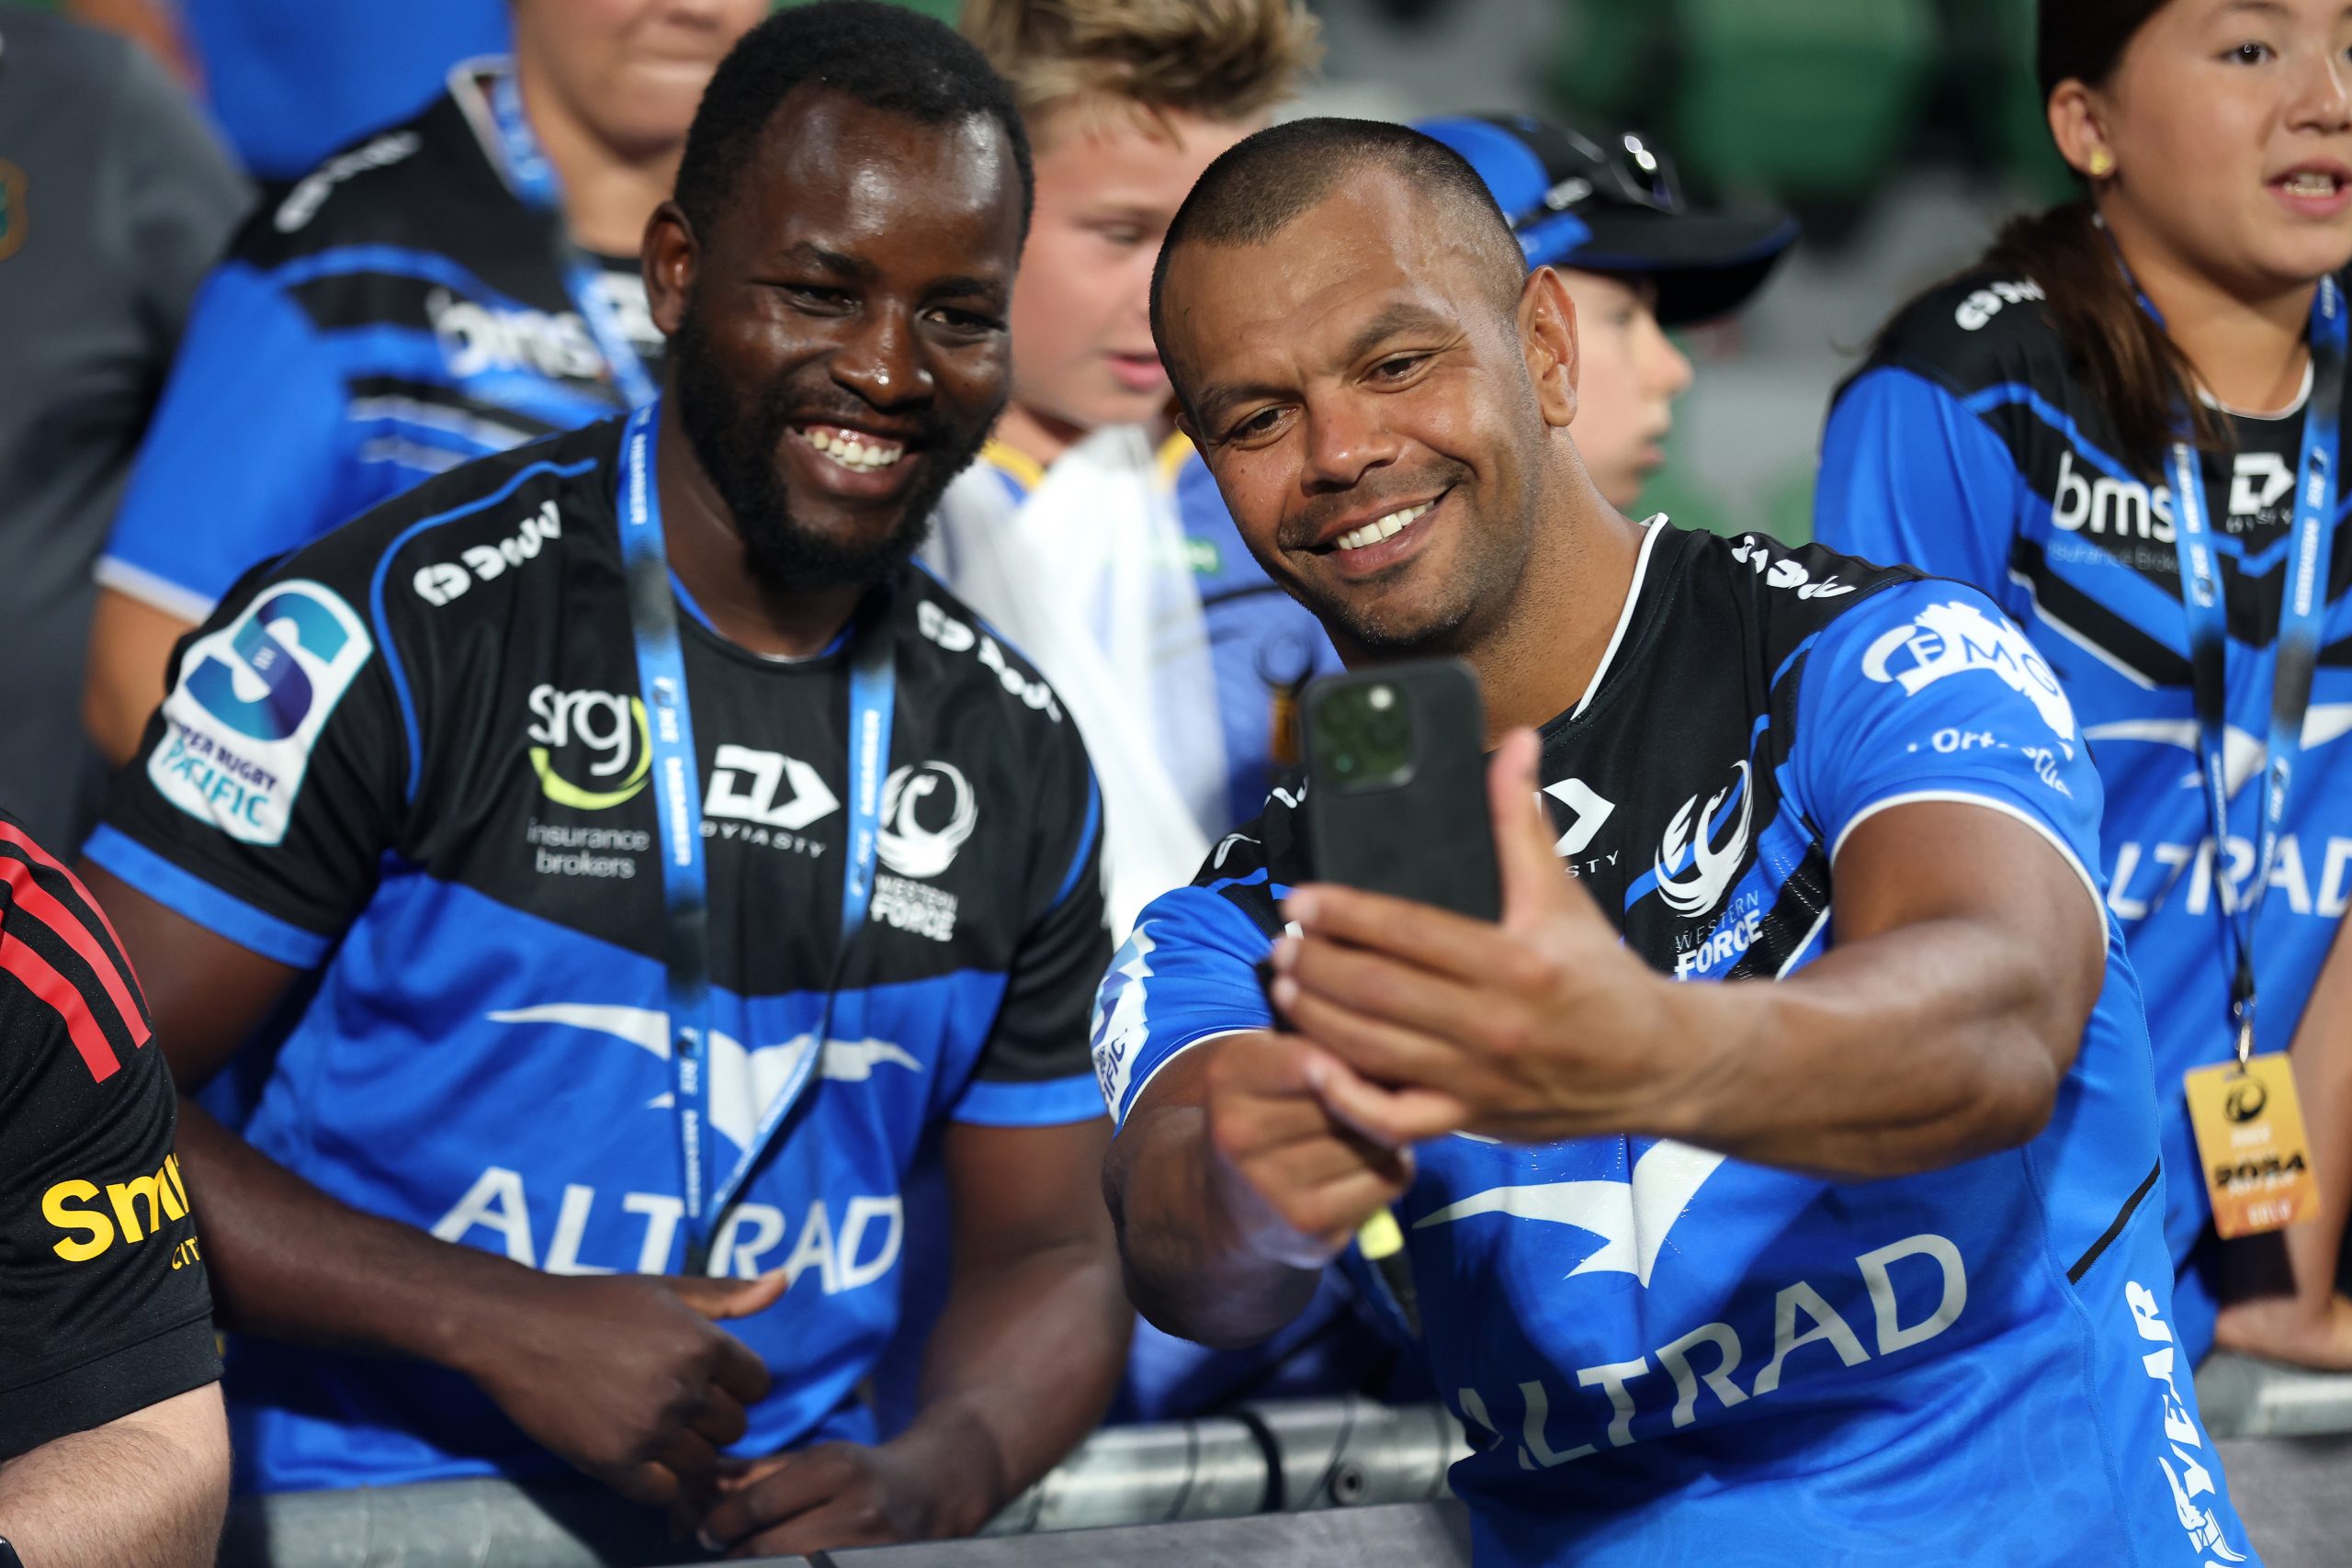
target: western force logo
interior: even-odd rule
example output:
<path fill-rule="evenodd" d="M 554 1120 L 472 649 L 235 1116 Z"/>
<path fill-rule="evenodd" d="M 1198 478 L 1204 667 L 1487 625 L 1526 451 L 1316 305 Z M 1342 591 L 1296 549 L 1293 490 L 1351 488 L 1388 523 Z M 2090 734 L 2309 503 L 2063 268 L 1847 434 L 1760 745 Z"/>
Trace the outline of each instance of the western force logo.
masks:
<path fill-rule="evenodd" d="M 876 921 L 942 943 L 953 939 L 960 903 L 956 895 L 923 884 L 946 871 L 978 824 L 976 792 L 965 775 L 950 763 L 933 761 L 896 768 L 885 782 L 876 846 L 878 860 L 892 873 L 876 875 L 870 916 Z"/>
<path fill-rule="evenodd" d="M 1712 910 L 1731 886 L 1747 846 L 1753 803 L 1749 763 L 1744 759 L 1735 764 L 1734 783 L 1709 797 L 1702 813 L 1697 796 L 1689 798 L 1669 823 L 1653 866 L 1659 896 L 1675 913 L 1691 919 Z M 1736 795 L 1737 815 L 1727 839 L 1717 843 L 1730 809 L 1725 803 Z"/>
<path fill-rule="evenodd" d="M 271 846 L 282 841 L 317 738 L 373 649 L 366 625 L 336 593 L 318 582 L 297 580 L 270 585 L 228 626 L 193 640 L 181 660 L 178 682 L 163 705 L 167 736 L 149 759 L 147 773 L 160 794 L 180 809 L 243 841 Z"/>
<path fill-rule="evenodd" d="M 635 798 L 648 784 L 651 755 L 649 720 L 641 700 L 599 690 L 563 690 L 543 683 L 533 688 L 526 698 L 535 721 L 526 728 L 529 761 L 548 801 L 585 812 L 607 809 Z"/>
<path fill-rule="evenodd" d="M 1600 1237 L 1603 1245 L 1571 1269 L 1567 1278 L 1607 1271 L 1632 1274 L 1645 1289 L 1670 1230 L 1725 1156 L 1670 1141 L 1658 1141 L 1637 1156 L 1629 1180 L 1581 1179 L 1494 1188 L 1442 1208 L 1415 1222 L 1416 1230 L 1492 1213 L 1537 1222 L 1569 1225 Z"/>
<path fill-rule="evenodd" d="M 889 775 L 885 786 L 876 848 L 881 862 L 901 876 L 929 879 L 945 871 L 977 826 L 978 811 L 975 792 L 964 774 L 951 764 L 936 761 L 900 767 Z M 945 810 L 932 812 L 937 826 L 925 825 L 924 803 L 936 800 Z"/>
<path fill-rule="evenodd" d="M 1907 626 L 1890 629 L 1870 645 L 1861 660 L 1862 672 L 1871 681 L 1899 684 L 1908 698 L 1945 677 L 1974 671 L 1987 671 L 2032 702 L 2045 722 L 2063 741 L 2075 739 L 2075 722 L 2068 701 L 2051 670 L 2021 631 L 2006 620 L 1987 616 L 1980 608 L 1962 600 L 1928 606 Z"/>

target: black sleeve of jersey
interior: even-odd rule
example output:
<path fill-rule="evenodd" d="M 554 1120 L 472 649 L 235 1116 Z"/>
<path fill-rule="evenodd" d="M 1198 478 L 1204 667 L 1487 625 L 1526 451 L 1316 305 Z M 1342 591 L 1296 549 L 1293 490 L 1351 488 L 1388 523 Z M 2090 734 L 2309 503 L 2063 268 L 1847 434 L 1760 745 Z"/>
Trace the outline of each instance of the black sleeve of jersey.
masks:
<path fill-rule="evenodd" d="M 1091 1076 L 1088 1025 L 1094 992 L 1108 966 L 1111 952 L 1102 883 L 1102 803 L 1100 791 L 1074 732 L 1068 729 L 1068 765 L 1052 771 L 1060 775 L 1041 790 L 1033 839 L 1040 847 L 1034 858 L 1029 907 L 1035 912 L 1012 964 L 1004 1001 L 974 1076 L 978 1081 L 1015 1085 Z"/>
<path fill-rule="evenodd" d="M 0 814 L 0 1461 L 71 1433 L 91 1429 L 220 1377 L 207 1280 L 187 1197 L 173 1151 L 176 1098 L 135 978 L 108 923 L 79 882 Z"/>
<path fill-rule="evenodd" d="M 132 763 L 117 778 L 103 822 L 85 852 L 106 869 L 189 919 L 264 955 L 302 969 L 315 965 L 373 893 L 382 859 L 404 818 L 416 700 L 371 608 L 371 583 L 385 527 L 371 514 L 294 554 L 248 573 L 174 654 L 171 686 Z"/>

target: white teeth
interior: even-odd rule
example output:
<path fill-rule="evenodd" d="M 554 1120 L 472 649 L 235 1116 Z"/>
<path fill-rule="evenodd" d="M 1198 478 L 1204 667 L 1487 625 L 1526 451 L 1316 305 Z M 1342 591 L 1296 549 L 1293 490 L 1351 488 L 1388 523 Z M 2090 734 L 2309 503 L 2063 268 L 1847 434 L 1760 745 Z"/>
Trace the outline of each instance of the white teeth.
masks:
<path fill-rule="evenodd" d="M 2302 172 L 2293 175 L 2283 182 L 2283 186 L 2289 193 L 2309 197 L 2325 197 L 2334 195 L 2339 186 L 2335 176 L 2321 172 Z"/>
<path fill-rule="evenodd" d="M 1433 501 L 1395 512 L 1340 536 L 1333 544 L 1340 550 L 1358 549 L 1395 536 L 1430 509 Z"/>
<path fill-rule="evenodd" d="M 859 471 L 868 471 L 894 465 L 905 453 L 902 446 L 832 427 L 814 426 L 796 429 L 796 434 L 842 466 Z"/>

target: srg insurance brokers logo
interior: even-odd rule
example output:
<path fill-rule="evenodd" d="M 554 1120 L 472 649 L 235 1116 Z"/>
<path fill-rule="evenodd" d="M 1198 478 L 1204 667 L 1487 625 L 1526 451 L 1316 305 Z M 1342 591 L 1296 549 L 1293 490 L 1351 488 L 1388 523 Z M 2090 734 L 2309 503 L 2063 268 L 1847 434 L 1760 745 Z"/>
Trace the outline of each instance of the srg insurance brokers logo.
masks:
<path fill-rule="evenodd" d="M 340 596 L 318 582 L 296 580 L 269 585 L 228 626 L 193 640 L 181 660 L 178 682 L 162 707 L 168 731 L 147 762 L 150 778 L 164 797 L 184 811 L 243 841 L 273 846 L 283 840 L 317 738 L 374 648 L 366 625 Z"/>

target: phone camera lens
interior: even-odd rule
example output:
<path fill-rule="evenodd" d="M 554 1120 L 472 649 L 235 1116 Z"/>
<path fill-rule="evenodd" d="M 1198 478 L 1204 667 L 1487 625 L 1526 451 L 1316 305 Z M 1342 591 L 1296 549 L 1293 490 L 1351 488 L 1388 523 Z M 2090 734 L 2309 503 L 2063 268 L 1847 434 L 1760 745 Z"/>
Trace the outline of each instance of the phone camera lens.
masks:
<path fill-rule="evenodd" d="M 1393 689 L 1385 685 L 1378 685 L 1370 689 L 1367 697 L 1368 705 L 1375 712 L 1385 712 L 1394 706 L 1396 699 Z"/>

